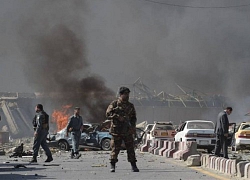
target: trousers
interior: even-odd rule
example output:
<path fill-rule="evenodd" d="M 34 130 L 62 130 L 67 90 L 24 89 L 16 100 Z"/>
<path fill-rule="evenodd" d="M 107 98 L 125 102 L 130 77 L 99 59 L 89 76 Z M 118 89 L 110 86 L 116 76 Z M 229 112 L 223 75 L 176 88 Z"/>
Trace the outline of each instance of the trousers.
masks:
<path fill-rule="evenodd" d="M 226 137 L 223 135 L 217 135 L 216 138 L 215 154 L 215 155 L 220 156 L 221 148 L 223 152 L 223 157 L 226 158 L 228 158 L 228 150 L 227 137 Z"/>
<path fill-rule="evenodd" d="M 123 141 L 125 144 L 125 145 L 127 152 L 127 158 L 128 162 L 137 162 L 135 155 L 134 146 L 134 139 L 132 135 L 133 134 L 128 134 L 130 135 L 124 135 L 112 136 L 111 143 L 111 148 L 112 148 L 110 156 L 110 161 L 111 163 L 115 163 L 118 162 L 118 155 L 122 147 L 121 146 Z"/>
<path fill-rule="evenodd" d="M 78 151 L 79 147 L 79 144 L 81 136 L 81 131 L 73 131 L 72 133 L 71 131 L 72 145 L 72 150 L 74 154 L 78 154 L 79 150 Z"/>
<path fill-rule="evenodd" d="M 48 130 L 42 129 L 34 139 L 33 147 L 34 157 L 37 157 L 38 155 L 38 153 L 40 146 L 43 148 L 47 156 L 52 156 L 50 149 L 49 149 L 46 141 L 48 133 Z"/>

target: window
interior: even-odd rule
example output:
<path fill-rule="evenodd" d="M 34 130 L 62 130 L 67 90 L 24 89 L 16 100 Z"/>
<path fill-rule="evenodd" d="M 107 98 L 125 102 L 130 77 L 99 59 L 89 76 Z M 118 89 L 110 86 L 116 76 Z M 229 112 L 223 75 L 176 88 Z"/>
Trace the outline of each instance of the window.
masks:
<path fill-rule="evenodd" d="M 250 124 L 244 124 L 243 126 L 242 124 L 241 130 L 250 130 Z"/>
<path fill-rule="evenodd" d="M 156 125 L 155 130 L 174 130 L 173 126 L 169 125 Z"/>
<path fill-rule="evenodd" d="M 211 122 L 189 122 L 187 126 L 187 129 L 214 129 L 214 124 Z"/>

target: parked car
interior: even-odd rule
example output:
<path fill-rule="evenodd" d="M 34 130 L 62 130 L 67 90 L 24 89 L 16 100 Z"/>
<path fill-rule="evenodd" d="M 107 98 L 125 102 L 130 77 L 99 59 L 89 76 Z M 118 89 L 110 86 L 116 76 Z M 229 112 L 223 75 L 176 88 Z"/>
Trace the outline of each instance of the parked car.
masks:
<path fill-rule="evenodd" d="M 94 124 L 96 125 L 90 124 L 84 124 L 84 129 L 82 133 L 81 134 L 80 142 L 80 146 L 83 146 L 95 148 L 99 148 L 103 150 L 110 150 L 111 148 L 110 144 L 111 138 L 112 137 L 109 133 L 108 130 L 105 130 L 101 129 L 101 125 Z M 49 137 L 50 141 L 47 143 L 51 146 L 55 146 L 62 150 L 69 150 L 72 145 L 72 139 L 69 134 L 68 138 L 66 135 L 66 127 L 55 134 L 50 135 Z"/>
<path fill-rule="evenodd" d="M 151 130 L 147 132 L 147 136 L 146 139 L 149 140 L 150 140 L 150 146 L 153 146 L 155 139 L 170 140 L 174 140 L 174 135 L 175 137 L 176 132 L 172 123 L 170 122 L 159 122 L 155 121 Z"/>
<path fill-rule="evenodd" d="M 232 150 L 239 150 L 250 149 L 250 122 L 243 122 L 239 124 L 235 131 L 235 133 L 233 137 L 232 144 Z"/>
<path fill-rule="evenodd" d="M 197 148 L 203 149 L 207 149 L 207 150 L 210 154 L 215 147 L 216 141 L 214 131 L 214 124 L 212 121 L 202 120 L 188 120 L 183 123 L 177 128 L 177 132 L 174 138 L 175 140 L 180 142 L 183 141 L 196 141 L 197 143 Z"/>

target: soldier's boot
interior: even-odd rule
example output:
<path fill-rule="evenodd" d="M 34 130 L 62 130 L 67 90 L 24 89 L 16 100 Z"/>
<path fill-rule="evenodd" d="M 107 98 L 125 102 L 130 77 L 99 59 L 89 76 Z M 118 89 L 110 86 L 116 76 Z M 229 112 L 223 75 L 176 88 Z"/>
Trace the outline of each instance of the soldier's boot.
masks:
<path fill-rule="evenodd" d="M 35 156 L 33 156 L 30 162 L 30 163 L 34 163 L 37 162 L 37 157 Z"/>
<path fill-rule="evenodd" d="M 137 167 L 136 162 L 131 162 L 132 172 L 139 172 L 139 169 Z"/>
<path fill-rule="evenodd" d="M 110 172 L 115 172 L 115 162 L 111 162 L 111 167 Z"/>
<path fill-rule="evenodd" d="M 45 161 L 45 162 L 49 162 L 53 161 L 53 160 L 52 156 L 48 156 L 46 160 Z"/>

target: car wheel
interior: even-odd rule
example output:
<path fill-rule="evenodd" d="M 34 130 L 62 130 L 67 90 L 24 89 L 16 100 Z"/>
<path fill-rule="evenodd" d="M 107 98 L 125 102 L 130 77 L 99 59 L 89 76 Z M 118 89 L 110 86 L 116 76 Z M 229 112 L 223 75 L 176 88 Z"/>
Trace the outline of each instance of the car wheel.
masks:
<path fill-rule="evenodd" d="M 180 142 L 182 142 L 182 138 L 180 138 Z"/>
<path fill-rule="evenodd" d="M 106 151 L 111 150 L 111 140 L 109 139 L 103 139 L 101 143 L 101 146 L 102 150 Z"/>
<path fill-rule="evenodd" d="M 68 151 L 69 149 L 69 145 L 67 141 L 63 140 L 61 141 L 59 141 L 58 146 L 60 150 L 63 150 Z"/>

